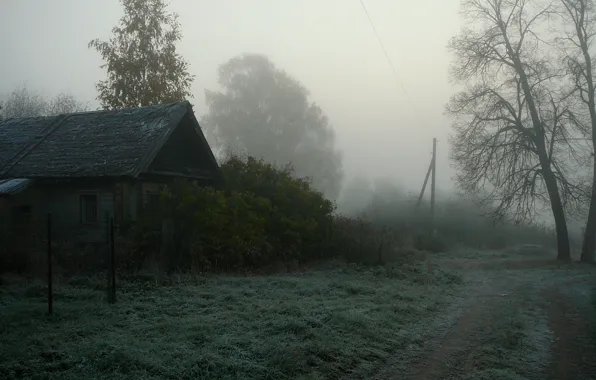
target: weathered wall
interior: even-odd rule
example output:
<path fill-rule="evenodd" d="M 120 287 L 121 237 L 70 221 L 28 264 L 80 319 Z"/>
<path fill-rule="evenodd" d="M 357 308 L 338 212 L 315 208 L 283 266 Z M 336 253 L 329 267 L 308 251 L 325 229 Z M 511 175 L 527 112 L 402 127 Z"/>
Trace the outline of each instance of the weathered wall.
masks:
<path fill-rule="evenodd" d="M 46 231 L 47 224 L 43 212 L 45 208 L 45 194 L 37 189 L 29 188 L 18 194 L 0 199 L 0 272 L 4 270 L 15 271 L 21 271 L 40 263 L 41 257 L 33 254 L 39 250 L 47 236 Z"/>
<path fill-rule="evenodd" d="M 81 242 L 106 242 L 108 237 L 107 232 L 109 218 L 114 214 L 114 205 L 113 188 L 111 183 L 95 183 L 77 182 L 53 185 L 48 188 L 48 195 L 47 212 L 52 213 L 52 218 L 53 236 L 57 239 L 63 239 Z M 83 194 L 96 194 L 98 201 L 98 220 L 96 224 L 81 224 L 80 215 L 80 196 Z"/>
<path fill-rule="evenodd" d="M 123 221 L 137 221 L 148 201 L 151 194 L 160 193 L 162 185 L 156 182 L 142 181 L 138 181 L 134 182 L 128 182 L 123 184 L 122 196 L 123 200 Z"/>
<path fill-rule="evenodd" d="M 46 195 L 40 189 L 32 188 L 28 188 L 20 193 L 3 199 L 4 220 L 10 230 L 14 221 L 13 217 L 15 217 L 21 207 L 29 207 L 31 219 L 31 233 L 27 242 L 20 243 L 36 243 L 45 237 L 45 220 L 44 215 L 47 214 Z M 16 239 L 19 237 L 12 236 Z M 11 229 L 11 234 L 14 234 Z"/>
<path fill-rule="evenodd" d="M 160 192 L 162 185 L 156 182 L 138 181 L 120 182 L 120 196 L 115 196 L 116 183 L 109 181 L 87 181 L 80 180 L 65 182 L 38 182 L 23 192 L 8 198 L 3 198 L 0 213 L 0 228 L 5 228 L 11 224 L 11 211 L 21 206 L 30 206 L 32 225 L 32 239 L 45 240 L 47 228 L 47 216 L 50 212 L 52 216 L 52 236 L 55 241 L 64 240 L 83 243 L 102 243 L 107 241 L 108 223 L 111 216 L 118 217 L 117 223 L 136 221 L 149 201 L 149 196 Z M 80 198 L 81 194 L 96 194 L 98 201 L 98 220 L 96 224 L 81 224 Z"/>
<path fill-rule="evenodd" d="M 0 253 L 4 251 L 7 248 L 8 242 L 10 219 L 11 215 L 10 211 L 10 207 L 8 207 L 8 198 L 4 197 L 0 197 Z"/>
<path fill-rule="evenodd" d="M 147 205 L 149 201 L 152 194 L 160 194 L 162 189 L 163 185 L 155 182 L 142 182 L 142 199 L 143 205 Z"/>
<path fill-rule="evenodd" d="M 107 222 L 114 211 L 113 185 L 109 182 L 72 181 L 68 182 L 44 182 L 40 181 L 25 191 L 7 198 L 5 207 L 7 215 L 21 207 L 27 206 L 31 209 L 32 238 L 42 240 L 46 238 L 47 224 L 47 215 L 51 212 L 52 224 L 52 237 L 54 241 L 65 240 L 83 243 L 87 242 L 98 243 L 107 241 Z M 98 202 L 98 219 L 96 224 L 82 225 L 80 217 L 80 197 L 82 193 L 96 194 Z"/>

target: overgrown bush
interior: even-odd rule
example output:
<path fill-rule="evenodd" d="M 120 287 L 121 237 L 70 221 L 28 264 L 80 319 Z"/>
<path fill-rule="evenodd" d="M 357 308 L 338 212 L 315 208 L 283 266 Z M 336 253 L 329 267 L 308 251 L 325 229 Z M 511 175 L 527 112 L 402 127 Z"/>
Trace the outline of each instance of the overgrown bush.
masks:
<path fill-rule="evenodd" d="M 335 252 L 343 258 L 350 262 L 354 262 L 362 264 L 381 264 L 396 261 L 398 257 L 403 255 L 403 250 L 406 244 L 404 231 L 386 226 L 382 226 L 362 218 L 355 218 L 342 215 L 338 215 L 334 219 L 333 233 L 329 242 L 330 251 Z"/>
<path fill-rule="evenodd" d="M 254 194 L 257 198 L 265 199 L 270 203 L 270 207 L 265 216 L 269 241 L 279 259 L 313 259 L 322 257 L 321 243 L 327 241 L 330 237 L 335 209 L 335 205 L 320 192 L 312 188 L 308 179 L 294 177 L 291 168 L 280 169 L 261 160 L 250 157 L 244 160 L 234 156 L 222 165 L 227 196 L 235 192 Z"/>
<path fill-rule="evenodd" d="M 264 161 L 251 158 L 244 160 L 234 157 L 222 165 L 224 185 L 220 188 L 203 187 L 188 181 L 180 181 L 163 190 L 161 207 L 153 210 L 136 226 L 136 248 L 130 258 L 137 265 L 151 258 L 156 259 L 168 268 L 176 268 L 196 270 L 231 270 L 261 266 L 277 261 L 297 260 L 302 261 L 316 259 L 332 254 L 324 250 L 329 247 L 333 224 L 334 204 L 317 191 L 311 188 L 307 180 L 293 177 L 289 169 L 278 169 Z"/>
<path fill-rule="evenodd" d="M 135 244 L 125 261 L 130 270 L 151 261 L 163 268 L 199 271 L 230 271 L 275 265 L 281 262 L 308 262 L 336 258 L 364 264 L 374 264 L 394 261 L 404 243 L 404 236 L 401 230 L 376 224 L 362 218 L 351 218 L 335 214 L 335 204 L 311 187 L 308 179 L 296 178 L 290 169 L 280 169 L 259 159 L 232 157 L 221 165 L 224 180 L 219 188 L 201 186 L 189 181 L 178 181 L 163 190 L 161 205 L 145 215 L 134 228 Z"/>

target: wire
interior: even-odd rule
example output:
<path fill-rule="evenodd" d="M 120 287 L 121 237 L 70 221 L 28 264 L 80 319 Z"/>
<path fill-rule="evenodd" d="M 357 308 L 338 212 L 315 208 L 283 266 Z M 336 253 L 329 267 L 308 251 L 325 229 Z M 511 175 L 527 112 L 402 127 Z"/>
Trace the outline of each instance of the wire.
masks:
<path fill-rule="evenodd" d="M 385 57 L 389 64 L 396 79 L 407 98 L 408 94 L 404 86 L 402 81 L 400 80 L 395 67 L 391 60 L 385 47 L 375 26 L 365 5 L 363 0 L 359 0 L 362 7 L 373 30 L 383 52 Z"/>

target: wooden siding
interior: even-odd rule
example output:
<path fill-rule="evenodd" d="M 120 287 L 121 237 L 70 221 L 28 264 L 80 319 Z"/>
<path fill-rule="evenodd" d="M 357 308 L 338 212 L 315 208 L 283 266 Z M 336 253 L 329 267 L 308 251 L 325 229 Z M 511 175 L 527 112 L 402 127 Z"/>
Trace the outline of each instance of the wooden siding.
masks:
<path fill-rule="evenodd" d="M 2 215 L 2 219 L 9 224 L 8 228 L 13 228 L 10 214 L 15 212 L 21 207 L 30 207 L 31 221 L 31 241 L 45 240 L 47 233 L 47 216 L 50 212 L 52 216 L 52 236 L 54 240 L 65 240 L 83 243 L 103 243 L 107 241 L 107 222 L 114 213 L 114 201 L 113 184 L 103 182 L 73 181 L 69 182 L 42 182 L 34 184 L 31 188 L 10 197 L 3 199 L 4 205 Z M 84 194 L 97 194 L 98 207 L 97 212 L 97 224 L 81 224 L 81 201 L 80 196 Z"/>
<path fill-rule="evenodd" d="M 23 192 L 7 198 L 1 198 L 2 206 L 0 213 L 0 229 L 6 229 L 11 227 L 11 210 L 24 206 L 30 207 L 32 218 L 32 240 L 40 241 L 45 239 L 47 228 L 47 214 L 52 213 L 52 222 L 53 240 L 58 241 L 68 241 L 80 243 L 106 243 L 108 236 L 108 223 L 111 216 L 117 217 L 116 224 L 137 221 L 143 210 L 149 202 L 150 196 L 161 192 L 163 184 L 156 181 L 96 181 L 92 182 L 79 180 L 64 182 L 38 182 Z M 94 224 L 83 224 L 81 220 L 81 194 L 92 194 L 97 195 L 98 206 L 97 213 L 98 221 Z"/>
<path fill-rule="evenodd" d="M 114 203 L 113 188 L 111 184 L 93 184 L 77 183 L 52 186 L 49 192 L 48 211 L 52 213 L 53 228 L 54 236 L 58 239 L 72 240 L 78 242 L 106 242 L 108 237 L 107 232 L 107 226 L 110 217 L 114 215 Z M 82 194 L 93 194 L 97 195 L 98 206 L 97 223 L 88 225 L 82 224 L 81 221 L 80 198 Z"/>
<path fill-rule="evenodd" d="M 10 220 L 11 215 L 9 206 L 8 202 L 8 198 L 0 197 L 0 253 L 6 248 L 8 244 Z"/>
<path fill-rule="evenodd" d="M 143 182 L 142 185 L 142 189 L 143 205 L 147 205 L 152 194 L 161 194 L 161 192 L 163 185 L 158 183 L 152 182 Z"/>

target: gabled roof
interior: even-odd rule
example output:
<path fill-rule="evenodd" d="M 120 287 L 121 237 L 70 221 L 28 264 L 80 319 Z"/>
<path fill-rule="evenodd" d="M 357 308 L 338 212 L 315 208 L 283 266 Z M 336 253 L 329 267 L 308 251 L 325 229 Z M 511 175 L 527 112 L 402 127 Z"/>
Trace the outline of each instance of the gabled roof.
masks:
<path fill-rule="evenodd" d="M 94 111 L 45 117 L 7 119 L 0 121 L 0 178 L 76 178 L 99 177 L 135 177 L 147 170 L 153 160 L 173 132 L 181 125 L 184 118 L 191 122 L 209 161 L 208 166 L 218 171 L 217 163 L 192 111 L 192 107 L 187 100 L 174 103 L 130 109 Z"/>

